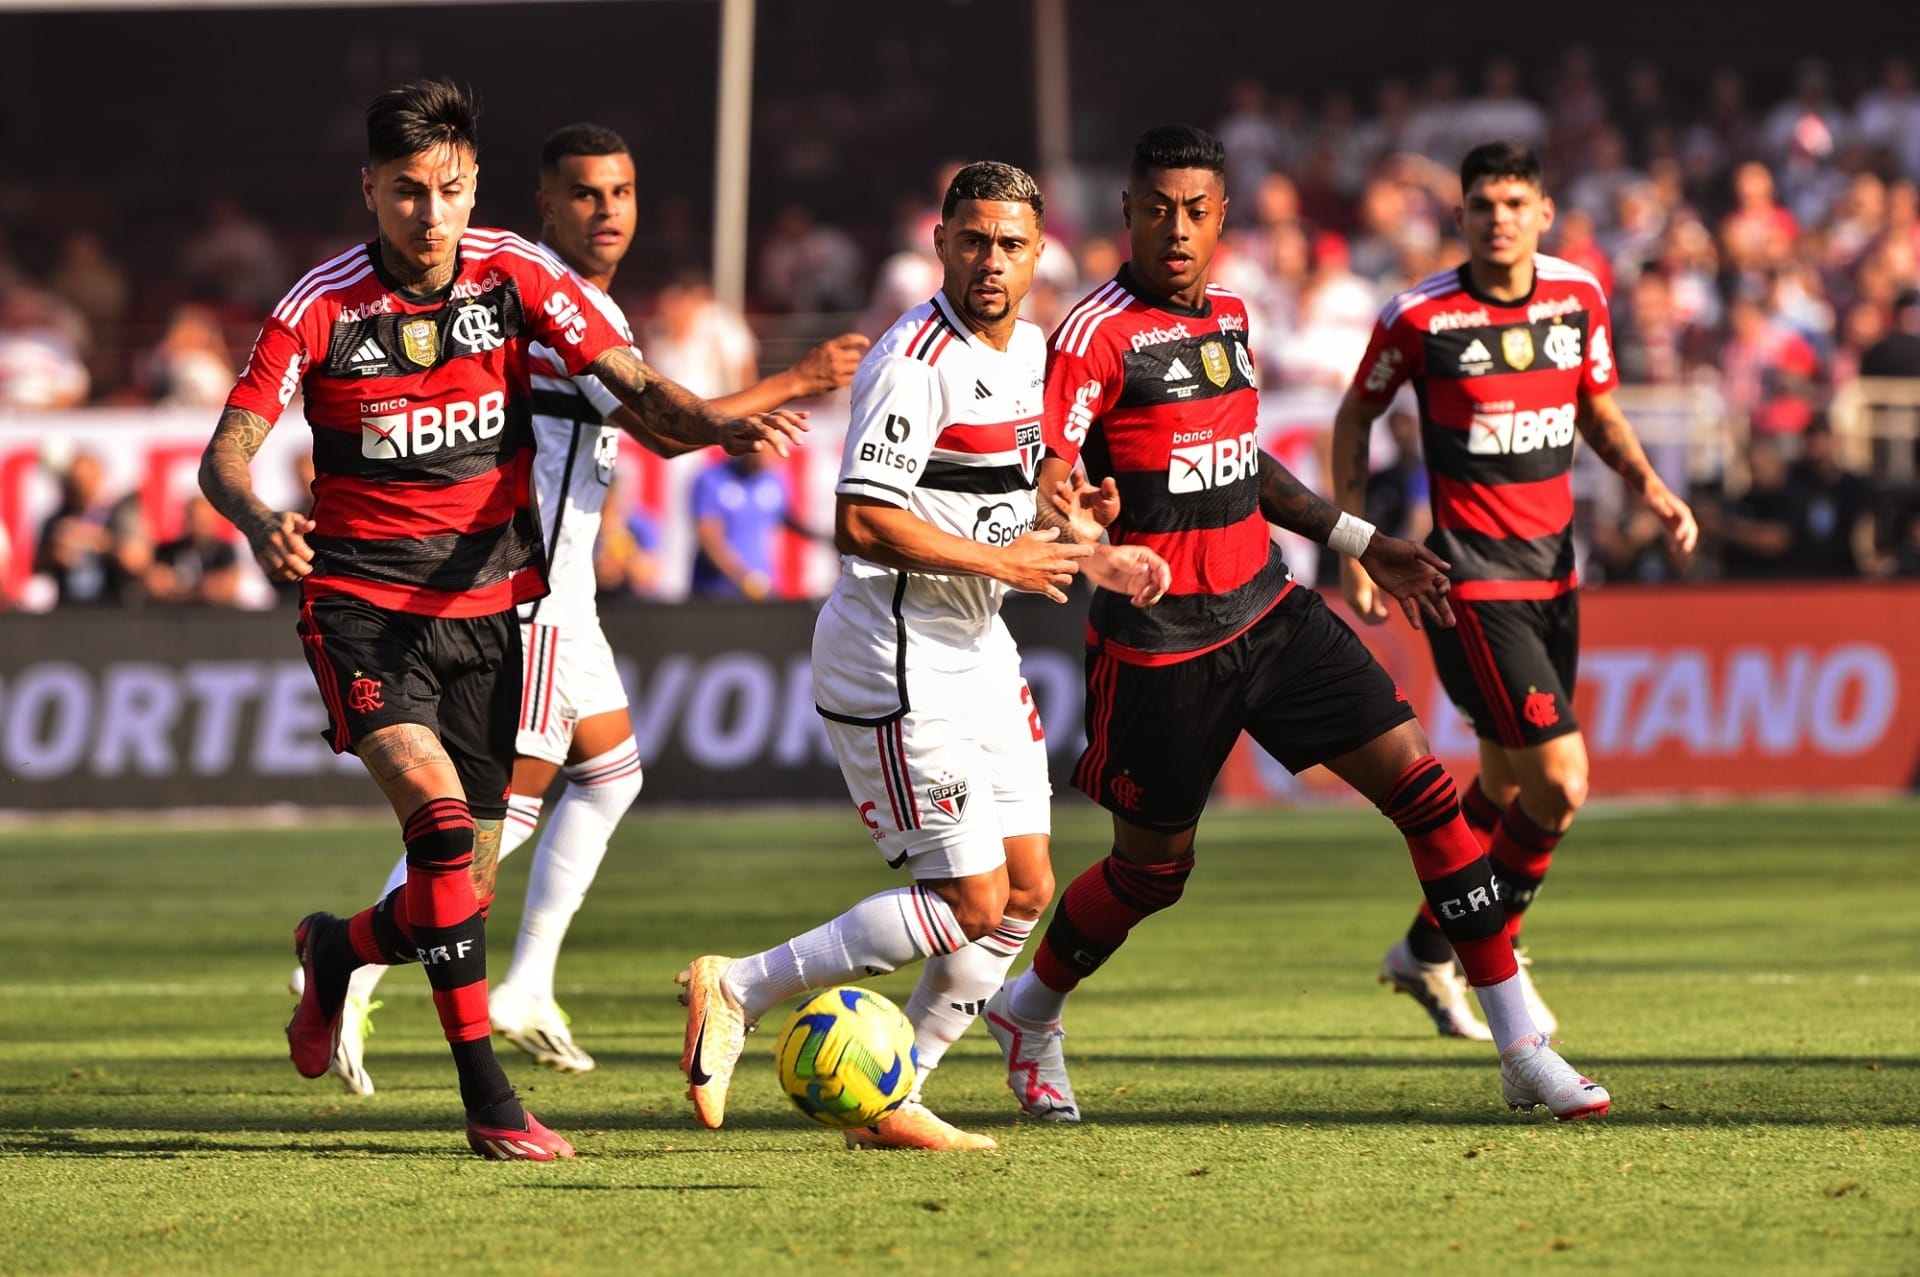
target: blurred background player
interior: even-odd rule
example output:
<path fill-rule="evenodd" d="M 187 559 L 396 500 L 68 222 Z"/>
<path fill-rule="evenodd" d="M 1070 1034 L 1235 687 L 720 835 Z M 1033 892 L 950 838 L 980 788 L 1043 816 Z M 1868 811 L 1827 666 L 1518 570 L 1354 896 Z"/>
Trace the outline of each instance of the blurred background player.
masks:
<path fill-rule="evenodd" d="M 1692 513 L 1655 473 L 1612 394 L 1617 381 L 1606 295 L 1590 272 L 1537 250 L 1555 215 L 1535 154 L 1524 143 L 1503 140 L 1474 148 L 1460 166 L 1464 204 L 1455 213 L 1470 259 L 1395 296 L 1379 316 L 1372 341 L 1336 415 L 1332 438 L 1333 479 L 1338 499 L 1349 513 L 1365 509 L 1370 426 L 1409 379 L 1417 386 L 1434 518 L 1428 545 L 1449 562 L 1456 627 L 1427 629 L 1441 683 L 1478 735 L 1481 771 L 1462 801 L 1467 820 L 1488 852 L 1516 951 L 1522 921 L 1588 788 L 1588 754 L 1573 711 L 1578 641 L 1571 472 L 1576 430 L 1658 518 L 1675 550 L 1690 554 L 1698 534 Z M 1443 1035 L 1485 1040 L 1490 1033 L 1472 1014 L 1444 932 L 1425 903 L 1408 932 L 1383 958 L 1381 979 L 1420 1002 Z M 1341 575 L 1347 600 L 1361 620 L 1378 625 L 1389 617 L 1386 602 L 1362 563 L 1345 558 Z M 1519 972 L 1534 1020 L 1544 1034 L 1556 1031 L 1557 1019 L 1537 996 L 1521 950 Z"/>
<path fill-rule="evenodd" d="M 498 854 L 503 859 L 533 835 L 557 774 L 566 782 L 536 849 L 511 964 L 489 998 L 492 1029 L 539 1062 L 562 1072 L 589 1072 L 596 1062 L 571 1037 L 569 1018 L 554 1000 L 556 964 L 564 936 L 603 860 L 614 827 L 641 791 L 642 769 L 625 691 L 598 618 L 593 552 L 623 430 L 663 457 L 694 450 L 651 434 L 593 375 L 569 376 L 561 355 L 550 346 L 535 345 L 533 373 L 534 485 L 551 593 L 518 610 L 525 666 L 512 789 Z M 627 144 L 614 130 L 580 122 L 555 131 L 542 146 L 536 206 L 542 221 L 541 249 L 592 286 L 587 295 L 607 322 L 631 341 L 627 319 L 606 293 L 631 244 L 637 223 L 636 170 Z M 759 412 L 845 386 L 869 342 L 850 333 L 816 347 L 792 367 L 711 404 L 728 416 Z M 351 1093 L 374 1093 L 362 1056 L 374 991 L 387 967 L 372 964 L 351 978 L 342 1032 L 329 1067 Z M 383 897 L 406 878 L 403 859 L 388 880 Z"/>
<path fill-rule="evenodd" d="M 689 1011 L 683 1065 L 698 1122 L 717 1129 L 746 1033 L 769 1010 L 805 991 L 882 975 L 920 958 L 928 961 L 907 1009 L 916 1031 L 921 1076 L 910 1099 L 875 1126 L 847 1133 L 848 1144 L 940 1150 L 991 1150 L 994 1140 L 949 1126 L 921 1103 L 923 1083 L 1002 979 L 1051 898 L 1050 797 L 1044 731 L 999 609 L 1008 589 L 1042 593 L 1059 603 L 1077 569 L 1144 606 L 1166 588 L 1166 566 L 1147 550 L 1059 544 L 1059 532 L 1033 530 L 1045 337 L 1018 314 L 1043 248 L 1043 198 L 1029 174 L 1009 165 L 980 161 L 961 168 L 947 189 L 933 242 L 944 269 L 940 293 L 905 313 L 885 332 L 855 378 L 851 420 L 836 492 L 836 542 L 842 552 L 841 575 L 815 626 L 814 694 L 858 813 L 889 868 L 906 867 L 914 883 L 872 895 L 826 925 L 746 958 L 699 956 L 678 976 Z"/>
<path fill-rule="evenodd" d="M 651 432 L 691 445 L 784 449 L 805 423 L 784 414 L 730 421 L 644 367 L 624 334 L 574 295 L 580 283 L 553 259 L 512 233 L 468 228 L 478 180 L 474 105 L 449 81 L 423 80 L 380 94 L 368 109 L 362 195 L 380 233 L 307 273 L 267 319 L 202 458 L 199 483 L 212 504 L 244 533 L 268 578 L 302 582 L 299 632 L 328 713 L 332 748 L 357 754 L 393 807 L 406 843 L 406 880 L 376 905 L 345 921 L 316 911 L 294 929 L 305 985 L 286 1033 L 295 1069 L 308 1078 L 327 1073 L 339 1042 L 350 972 L 363 962 L 421 962 L 456 1065 L 470 1148 L 491 1160 L 546 1160 L 573 1156 L 571 1145 L 524 1110 L 493 1053 L 487 1013 L 484 920 L 510 787 L 522 655 L 514 608 L 547 592 L 530 482 L 532 344 L 545 341 L 574 376 L 592 369 Z M 314 434 L 313 512 L 273 511 L 255 494 L 249 464 L 296 390 Z"/>
<path fill-rule="evenodd" d="M 1357 638 L 1309 589 L 1296 589 L 1267 525 L 1279 525 L 1365 562 L 1414 623 L 1450 624 L 1444 561 L 1412 542 L 1384 535 L 1308 491 L 1256 443 L 1257 392 L 1245 304 L 1208 278 L 1226 212 L 1224 148 L 1204 130 L 1176 124 L 1149 130 L 1137 141 L 1120 210 L 1131 236 L 1131 262 L 1070 314 L 1049 343 L 1042 492 L 1079 464 L 1121 499 L 1117 511 L 1094 500 L 1113 544 L 1154 548 L 1172 567 L 1172 584 L 1160 606 L 1144 611 L 1097 590 L 1090 612 L 1085 746 L 1074 784 L 1113 814 L 1114 849 L 1067 887 L 1027 971 L 994 994 L 985 1016 L 1008 1061 L 1008 1084 L 1029 1114 L 1047 1120 L 1080 1120 L 1063 1058 L 1061 1018 L 1069 993 L 1115 954 L 1135 926 L 1178 901 L 1194 865 L 1195 831 L 1216 776 L 1243 731 L 1291 772 L 1323 764 L 1393 820 L 1494 1024 L 1504 1100 L 1517 1109 L 1544 1104 L 1561 1120 L 1605 1113 L 1610 1097 L 1555 1054 L 1529 1018 L 1487 857 L 1462 818 L 1455 790 L 1405 697 Z M 1042 526 L 1062 523 L 1043 507 Z"/>

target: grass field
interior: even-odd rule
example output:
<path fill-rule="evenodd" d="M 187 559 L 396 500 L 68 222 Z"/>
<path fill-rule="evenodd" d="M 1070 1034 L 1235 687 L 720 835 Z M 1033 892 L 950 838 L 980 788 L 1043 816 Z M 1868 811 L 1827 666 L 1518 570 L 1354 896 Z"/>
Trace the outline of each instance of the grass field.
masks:
<path fill-rule="evenodd" d="M 773 1084 L 769 1034 L 751 1039 L 723 1132 L 693 1128 L 676 1068 L 682 1029 L 670 976 L 693 953 L 762 948 L 891 882 L 845 812 L 657 816 L 644 803 L 623 828 L 561 964 L 562 997 L 600 1070 L 574 1079 L 537 1071 L 503 1047 L 528 1105 L 580 1147 L 569 1165 L 486 1164 L 465 1151 L 452 1075 L 419 971 L 392 975 L 368 1058 L 380 1093 L 365 1100 L 296 1076 L 284 1056 L 291 923 L 310 908 L 350 909 L 376 889 L 398 848 L 388 823 L 265 829 L 10 828 L 0 832 L 0 1273 L 580 1272 L 1229 1273 L 1292 1272 L 1914 1273 L 1920 1270 L 1920 815 L 1915 804 L 1591 812 L 1564 850 L 1530 929 L 1541 986 L 1562 1016 L 1563 1053 L 1614 1091 L 1612 1117 L 1565 1126 L 1504 1111 L 1490 1047 L 1438 1040 L 1417 1008 L 1374 983 L 1375 963 L 1414 905 L 1413 876 L 1393 831 L 1374 813 L 1314 811 L 1210 816 L 1186 901 L 1146 926 L 1070 1007 L 1068 1054 L 1088 1122 L 1067 1129 L 1018 1122 L 991 1039 L 978 1029 L 952 1052 L 929 1098 L 950 1117 L 1002 1140 L 986 1155 L 851 1154 L 795 1117 Z M 1056 858 L 1062 884 L 1105 848 L 1104 819 L 1078 802 L 1062 806 Z M 494 971 L 503 970 L 528 852 L 508 862 L 492 928 Z M 911 972 L 873 983 L 904 1001 Z"/>

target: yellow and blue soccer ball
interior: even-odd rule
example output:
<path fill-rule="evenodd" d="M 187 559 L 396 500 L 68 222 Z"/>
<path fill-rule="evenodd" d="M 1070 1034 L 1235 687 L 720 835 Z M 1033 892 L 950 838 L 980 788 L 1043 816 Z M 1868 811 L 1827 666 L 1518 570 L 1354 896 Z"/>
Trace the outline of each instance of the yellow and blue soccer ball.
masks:
<path fill-rule="evenodd" d="M 797 1006 L 781 1030 L 776 1047 L 777 1072 L 784 1092 L 804 1116 L 821 1125 L 841 1129 L 872 1125 L 905 1101 L 914 1089 L 918 1066 L 914 1030 L 904 1014 L 888 999 L 859 987 L 835 987 L 812 995 Z"/>

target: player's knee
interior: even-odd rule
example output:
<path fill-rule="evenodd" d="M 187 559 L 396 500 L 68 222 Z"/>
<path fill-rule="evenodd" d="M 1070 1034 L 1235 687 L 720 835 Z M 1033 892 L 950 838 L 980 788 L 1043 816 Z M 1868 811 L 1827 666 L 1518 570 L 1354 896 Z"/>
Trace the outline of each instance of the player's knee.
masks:
<path fill-rule="evenodd" d="M 1050 865 L 1041 867 L 1030 876 L 1028 881 L 1011 884 L 1005 912 L 1008 916 L 1035 921 L 1042 916 L 1051 903 L 1056 889 L 1055 880 Z"/>
<path fill-rule="evenodd" d="M 1588 795 L 1588 779 L 1584 769 L 1569 769 L 1545 776 L 1533 793 L 1522 794 L 1522 805 L 1543 824 L 1556 829 L 1565 827 L 1584 804 Z M 1537 813 L 1531 810 L 1537 806 Z"/>
<path fill-rule="evenodd" d="M 990 933 L 998 926 L 1008 907 L 1009 895 L 1005 879 L 984 875 L 978 878 L 961 880 L 953 884 L 953 889 L 942 893 L 968 941 L 974 941 Z"/>

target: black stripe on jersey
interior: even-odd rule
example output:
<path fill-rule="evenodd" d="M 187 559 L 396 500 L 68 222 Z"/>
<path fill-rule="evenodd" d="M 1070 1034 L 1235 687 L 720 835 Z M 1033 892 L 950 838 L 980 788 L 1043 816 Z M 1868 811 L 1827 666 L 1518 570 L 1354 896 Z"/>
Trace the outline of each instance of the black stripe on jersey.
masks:
<path fill-rule="evenodd" d="M 944 337 L 958 334 L 937 301 L 931 303 L 933 308 L 931 320 L 907 347 L 905 353 L 908 358 L 926 360 Z"/>
<path fill-rule="evenodd" d="M 1574 447 L 1571 437 L 1564 445 L 1540 447 L 1521 453 L 1505 452 L 1474 453 L 1470 450 L 1476 437 L 1492 437 L 1498 432 L 1472 428 L 1465 432 L 1429 423 L 1423 428 L 1422 443 L 1426 462 L 1431 472 L 1442 477 L 1483 486 L 1536 482 L 1565 475 L 1570 468 Z M 1511 426 L 1508 422 L 1508 441 L 1512 439 Z"/>
<path fill-rule="evenodd" d="M 1270 546 L 1267 564 L 1244 584 L 1227 594 L 1169 594 L 1150 610 L 1134 607 L 1125 596 L 1102 590 L 1096 591 L 1089 612 L 1089 623 L 1095 632 L 1117 643 L 1144 652 L 1178 653 L 1212 646 L 1247 626 L 1270 605 L 1291 579 L 1277 544 Z"/>
<path fill-rule="evenodd" d="M 870 478 L 855 475 L 846 477 L 840 481 L 847 484 L 855 484 L 876 489 L 891 494 L 900 498 L 902 502 L 910 501 L 911 497 L 910 491 L 894 487 Z"/>
<path fill-rule="evenodd" d="M 1427 546 L 1451 564 L 1450 575 L 1455 581 L 1504 580 L 1543 581 L 1564 579 L 1575 570 L 1575 550 L 1569 530 L 1531 539 L 1496 537 L 1470 530 L 1435 528 L 1427 538 Z"/>
<path fill-rule="evenodd" d="M 895 675 L 900 709 L 879 718 L 864 718 L 834 713 L 816 704 L 816 711 L 823 717 L 833 721 L 858 726 L 881 726 L 898 720 L 911 711 L 906 672 L 907 639 L 903 608 L 903 602 L 908 584 L 908 573 L 898 571 L 896 585 L 891 604 L 896 649 L 895 662 Z M 908 785 L 903 792 L 911 792 Z"/>
<path fill-rule="evenodd" d="M 918 485 L 922 489 L 938 491 L 983 494 L 1004 494 L 1031 490 L 1033 481 L 1019 465 L 976 466 L 944 461 L 930 461 Z"/>
<path fill-rule="evenodd" d="M 1234 526 L 1258 509 L 1258 472 L 1227 486 L 1169 495 L 1167 472 L 1113 471 L 1108 466 L 1098 471 L 1089 463 L 1088 473 L 1114 477 L 1119 493 L 1124 523 L 1129 532 L 1167 533 L 1222 529 Z"/>
<path fill-rule="evenodd" d="M 1208 332 L 1123 353 L 1124 385 L 1115 407 L 1125 408 L 1197 402 L 1255 388 L 1251 375 L 1253 366 L 1241 333 Z"/>
<path fill-rule="evenodd" d="M 520 569 L 541 562 L 540 537 L 529 510 L 519 510 L 510 521 L 484 531 L 412 539 L 374 540 L 308 534 L 307 540 L 314 553 L 315 576 L 339 575 L 365 580 L 413 586 L 445 592 L 468 591 L 494 584 Z"/>
<path fill-rule="evenodd" d="M 531 395 L 531 407 L 534 414 L 597 427 L 603 423 L 602 416 L 586 397 L 576 390 L 568 391 L 535 388 Z"/>
<path fill-rule="evenodd" d="M 1589 313 L 1582 309 L 1553 319 L 1450 330 L 1423 335 L 1428 376 L 1445 379 L 1462 379 L 1480 376 L 1538 372 L 1561 374 L 1579 369 L 1586 359 Z M 1555 328 L 1567 330 L 1556 335 Z"/>

